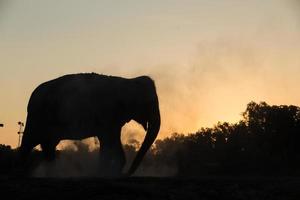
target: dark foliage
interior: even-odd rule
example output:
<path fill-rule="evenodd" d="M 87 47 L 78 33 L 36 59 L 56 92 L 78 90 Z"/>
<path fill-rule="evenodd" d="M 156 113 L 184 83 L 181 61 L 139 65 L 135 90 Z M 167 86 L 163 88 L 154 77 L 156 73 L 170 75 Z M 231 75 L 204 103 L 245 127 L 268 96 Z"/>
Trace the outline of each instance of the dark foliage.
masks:
<path fill-rule="evenodd" d="M 231 124 L 226 122 L 222 123 L 218 123 L 212 128 L 203 128 L 196 132 L 186 135 L 175 133 L 170 137 L 157 141 L 147 154 L 137 173 L 143 174 L 142 171 L 149 172 L 147 169 L 151 169 L 157 172 L 163 169 L 175 169 L 176 173 L 171 175 L 184 176 L 231 175 L 300 175 L 300 108 L 295 106 L 270 106 L 264 102 L 258 103 L 252 102 L 247 105 L 246 111 L 242 114 L 243 118 L 239 123 Z M 1 173 L 6 173 L 13 168 L 13 161 L 16 156 L 16 151 L 5 145 L 0 145 L 0 164 Z M 129 163 L 133 158 L 139 145 L 136 140 L 134 144 L 126 144 L 124 147 Z M 39 152 L 36 152 L 32 155 L 35 160 L 40 159 Z M 152 173 L 144 173 L 147 175 L 156 175 Z M 155 173 L 161 176 L 163 173 Z"/>
<path fill-rule="evenodd" d="M 148 158 L 152 156 L 153 164 L 173 166 L 177 169 L 177 176 L 184 176 L 211 175 L 300 175 L 300 108 L 295 106 L 288 106 L 284 105 L 278 106 L 270 106 L 264 102 L 258 103 L 252 102 L 247 105 L 246 110 L 242 113 L 243 119 L 239 122 L 234 124 L 224 123 L 218 123 L 212 128 L 203 128 L 196 132 L 186 135 L 176 133 L 169 137 L 162 140 L 157 140 Z"/>

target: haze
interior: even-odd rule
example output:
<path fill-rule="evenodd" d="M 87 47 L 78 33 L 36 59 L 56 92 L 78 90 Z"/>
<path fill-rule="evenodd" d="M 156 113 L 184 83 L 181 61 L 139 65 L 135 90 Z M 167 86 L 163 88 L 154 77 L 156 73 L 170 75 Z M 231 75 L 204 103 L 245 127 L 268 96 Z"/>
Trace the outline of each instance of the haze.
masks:
<path fill-rule="evenodd" d="M 162 116 L 162 125 L 160 137 L 165 137 L 174 132 L 190 133 L 204 126 L 211 126 L 219 121 L 237 122 L 241 117 L 240 115 L 250 101 L 265 101 L 271 104 L 289 104 L 300 105 L 300 62 L 299 58 L 300 48 L 300 8 L 297 0 L 220 0 L 216 1 L 202 0 L 132 0 L 96 1 L 62 0 L 58 1 L 48 0 L 0 0 L 0 83 L 1 87 L 0 100 L 0 123 L 4 123 L 6 127 L 0 128 L 0 143 L 17 146 L 18 120 L 26 121 L 26 107 L 31 93 L 38 84 L 68 73 L 93 72 L 126 77 L 133 77 L 141 75 L 149 75 L 155 80 L 159 94 Z M 137 125 L 132 124 L 130 132 L 142 131 Z"/>

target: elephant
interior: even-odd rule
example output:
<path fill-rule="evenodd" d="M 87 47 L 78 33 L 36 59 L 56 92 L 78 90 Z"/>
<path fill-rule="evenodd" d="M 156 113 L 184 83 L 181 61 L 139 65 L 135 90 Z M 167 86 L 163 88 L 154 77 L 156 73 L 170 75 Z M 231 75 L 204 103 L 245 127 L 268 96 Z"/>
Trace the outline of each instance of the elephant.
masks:
<path fill-rule="evenodd" d="M 29 156 L 33 148 L 40 144 L 45 159 L 51 161 L 55 159 L 55 153 L 57 144 L 62 140 L 80 140 L 89 137 L 97 137 L 100 142 L 100 152 L 101 168 L 105 174 L 116 175 L 123 175 L 122 171 L 126 162 L 125 156 L 120 138 L 122 126 L 131 120 L 134 120 L 143 126 L 146 133 L 144 140 L 133 161 L 129 169 L 125 174 L 129 176 L 133 174 L 140 164 L 144 156 L 154 142 L 159 132 L 161 122 L 158 98 L 154 81 L 148 76 L 141 76 L 133 78 L 126 78 L 114 76 L 110 76 L 94 73 L 81 73 L 77 74 L 68 74 L 40 84 L 32 93 L 27 106 L 27 115 L 25 128 L 21 145 L 19 149 L 21 158 L 25 158 Z"/>

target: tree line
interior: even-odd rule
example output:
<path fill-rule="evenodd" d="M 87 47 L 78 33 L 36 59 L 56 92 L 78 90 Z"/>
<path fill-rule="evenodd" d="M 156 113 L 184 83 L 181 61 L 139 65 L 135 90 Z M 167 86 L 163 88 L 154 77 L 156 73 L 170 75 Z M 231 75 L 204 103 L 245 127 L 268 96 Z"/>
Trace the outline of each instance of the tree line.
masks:
<path fill-rule="evenodd" d="M 171 170 L 175 167 L 177 176 L 217 175 L 300 175 L 300 108 L 292 105 L 275 105 L 271 106 L 264 102 L 259 103 L 251 102 L 247 106 L 246 110 L 242 114 L 242 119 L 238 123 L 218 122 L 213 128 L 202 128 L 198 131 L 187 135 L 175 133 L 171 136 L 161 140 L 157 140 L 147 157 L 144 165 L 148 166 L 152 165 L 169 166 Z"/>

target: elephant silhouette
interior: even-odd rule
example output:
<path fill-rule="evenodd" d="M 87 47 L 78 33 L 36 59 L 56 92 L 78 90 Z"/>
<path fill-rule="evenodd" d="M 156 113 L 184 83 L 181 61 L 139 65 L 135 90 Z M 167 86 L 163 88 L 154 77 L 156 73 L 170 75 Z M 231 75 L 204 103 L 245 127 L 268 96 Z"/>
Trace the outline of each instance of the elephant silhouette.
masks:
<path fill-rule="evenodd" d="M 27 115 L 26 124 L 22 141 L 19 151 L 22 159 L 27 159 L 33 148 L 40 143 L 43 154 L 47 160 L 51 161 L 55 159 L 55 152 L 57 144 L 63 139 L 80 140 L 88 137 L 97 136 L 100 142 L 100 157 L 101 171 L 107 175 L 121 175 L 126 161 L 125 156 L 120 138 L 122 126 L 131 120 L 134 120 L 143 126 L 146 132 L 145 138 L 132 163 L 129 169 L 125 174 L 132 175 L 138 167 L 144 156 L 155 140 L 158 134 L 160 127 L 160 117 L 159 104 L 154 81 L 149 76 L 142 76 L 129 79 L 120 77 L 101 75 L 94 73 L 85 73 L 81 74 L 69 74 L 41 84 L 32 92 L 27 109 Z"/>

